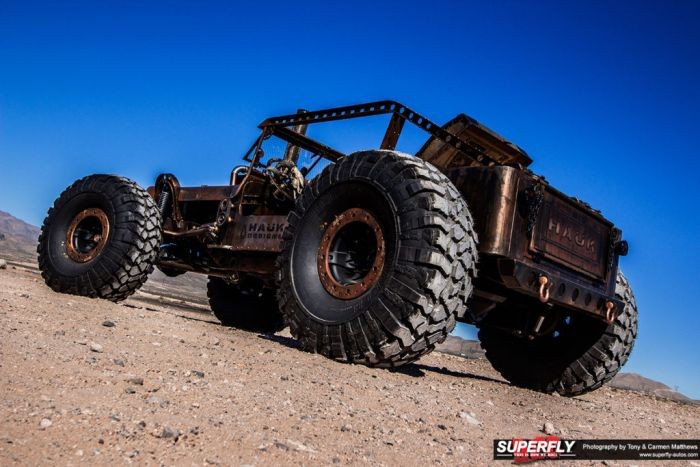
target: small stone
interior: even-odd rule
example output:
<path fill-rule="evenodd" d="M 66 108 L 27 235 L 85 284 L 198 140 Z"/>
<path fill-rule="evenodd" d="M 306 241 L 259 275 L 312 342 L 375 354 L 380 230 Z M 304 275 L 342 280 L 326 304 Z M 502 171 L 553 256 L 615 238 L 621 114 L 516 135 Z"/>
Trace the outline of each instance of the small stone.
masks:
<path fill-rule="evenodd" d="M 202 378 L 206 375 L 205 374 L 203 371 L 197 370 L 191 370 L 191 374 L 197 377 Z"/>
<path fill-rule="evenodd" d="M 147 399 L 147 403 L 154 404 L 158 404 L 161 408 L 165 407 L 169 405 L 169 401 L 167 400 L 162 399 L 156 396 L 152 396 Z"/>
<path fill-rule="evenodd" d="M 476 419 L 473 413 L 461 412 L 460 411 L 459 416 L 459 417 L 463 419 L 468 423 L 471 425 L 477 426 L 481 424 L 480 423 L 478 419 Z"/>
<path fill-rule="evenodd" d="M 26 293 L 22 293 L 21 292 L 20 297 L 25 298 L 31 298 L 30 294 Z"/>
<path fill-rule="evenodd" d="M 179 438 L 180 434 L 181 434 L 179 430 L 167 426 L 163 426 L 160 430 L 156 430 L 154 433 L 157 438 L 168 439 L 174 439 L 176 442 Z"/>
<path fill-rule="evenodd" d="M 89 347 L 92 352 L 101 353 L 103 352 L 103 346 L 94 342 L 89 343 Z"/>
<path fill-rule="evenodd" d="M 341 432 L 348 432 L 352 430 L 352 426 L 349 424 L 345 424 L 340 428 Z"/>
<path fill-rule="evenodd" d="M 50 419 L 46 418 L 45 418 L 40 421 L 40 429 L 44 430 L 52 426 L 52 422 Z"/>
<path fill-rule="evenodd" d="M 115 323 L 113 321 L 109 320 L 105 320 L 102 324 L 102 326 L 111 328 L 115 326 Z"/>
<path fill-rule="evenodd" d="M 127 457 L 132 458 L 136 457 L 139 453 L 139 451 L 137 450 L 133 450 L 126 453 Z"/>
<path fill-rule="evenodd" d="M 125 390 L 125 393 L 129 394 L 133 394 L 137 392 L 136 391 L 132 386 L 128 386 Z"/>
<path fill-rule="evenodd" d="M 139 420 L 135 422 L 134 422 L 138 428 L 143 429 L 146 427 L 146 422 L 143 420 Z"/>
<path fill-rule="evenodd" d="M 133 376 L 126 378 L 126 382 L 136 385 L 138 385 L 143 386 L 144 382 L 144 379 L 141 377 Z"/>
<path fill-rule="evenodd" d="M 190 433 L 194 435 L 198 435 L 200 432 L 200 430 L 198 426 L 195 426 L 189 430 Z"/>
<path fill-rule="evenodd" d="M 552 435 L 556 433 L 556 430 L 554 426 L 551 422 L 545 422 L 541 430 L 544 433 L 548 435 Z"/>
<path fill-rule="evenodd" d="M 296 451 L 303 452 L 314 453 L 318 452 L 313 448 L 311 447 L 294 440 L 288 439 L 287 441 L 287 445 L 288 449 L 290 447 Z"/>
<path fill-rule="evenodd" d="M 115 358 L 114 360 L 113 358 L 113 363 L 116 365 L 124 367 L 125 365 L 125 361 L 123 359 L 119 359 Z"/>
<path fill-rule="evenodd" d="M 6 269 L 7 267 L 7 261 L 3 259 L 0 259 L 0 269 Z"/>
<path fill-rule="evenodd" d="M 278 440 L 274 441 L 274 446 L 280 449 L 285 451 L 289 451 L 290 449 L 290 448 L 287 444 L 283 443 L 285 442 L 277 441 Z"/>

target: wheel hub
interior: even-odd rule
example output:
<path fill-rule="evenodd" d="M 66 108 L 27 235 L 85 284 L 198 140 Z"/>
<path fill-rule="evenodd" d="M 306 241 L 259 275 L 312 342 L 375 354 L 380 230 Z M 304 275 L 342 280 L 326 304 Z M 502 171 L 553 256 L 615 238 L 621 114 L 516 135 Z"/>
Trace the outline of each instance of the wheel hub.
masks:
<path fill-rule="evenodd" d="M 82 211 L 75 216 L 71 222 L 66 233 L 66 253 L 73 260 L 80 263 L 85 263 L 90 261 L 97 257 L 103 250 L 108 240 L 110 229 L 108 217 L 104 211 L 98 208 L 89 208 Z"/>
<path fill-rule="evenodd" d="M 320 279 L 326 291 L 334 297 L 347 300 L 359 297 L 371 288 L 378 280 L 383 270 L 385 259 L 385 245 L 383 233 L 381 227 L 374 216 L 367 210 L 360 208 L 351 208 L 338 215 L 331 224 L 326 227 L 323 234 L 317 257 L 317 266 Z"/>

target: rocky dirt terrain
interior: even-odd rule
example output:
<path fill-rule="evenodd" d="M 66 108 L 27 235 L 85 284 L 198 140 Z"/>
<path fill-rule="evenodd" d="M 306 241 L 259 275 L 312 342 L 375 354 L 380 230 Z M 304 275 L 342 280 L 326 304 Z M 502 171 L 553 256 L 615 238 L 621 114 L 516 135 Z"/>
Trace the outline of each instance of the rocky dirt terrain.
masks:
<path fill-rule="evenodd" d="M 36 271 L 11 265 L 0 274 L 0 465 L 79 464 L 277 465 L 354 464 L 393 465 L 442 464 L 491 465 L 493 438 L 534 437 L 545 431 L 572 438 L 700 438 L 700 407 L 609 387 L 584 396 L 566 399 L 511 387 L 492 370 L 486 361 L 434 353 L 396 372 L 338 363 L 297 350 L 295 342 L 284 334 L 262 335 L 220 326 L 202 303 L 161 297 L 150 288 L 121 304 L 53 293 L 45 286 Z M 601 465 L 582 461 L 581 465 Z"/>

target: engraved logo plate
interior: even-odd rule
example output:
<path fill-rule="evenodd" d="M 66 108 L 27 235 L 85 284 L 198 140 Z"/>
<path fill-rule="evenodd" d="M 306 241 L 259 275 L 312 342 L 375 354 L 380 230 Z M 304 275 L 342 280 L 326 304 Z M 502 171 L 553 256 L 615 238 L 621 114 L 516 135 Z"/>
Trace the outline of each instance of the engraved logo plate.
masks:
<path fill-rule="evenodd" d="M 533 235 L 532 248 L 541 253 L 547 258 L 564 264 L 576 270 L 603 280 L 606 270 L 606 258 L 608 250 L 610 231 L 609 227 L 575 206 L 549 193 L 545 193 L 544 203 Z"/>
<path fill-rule="evenodd" d="M 286 216 L 266 215 L 259 216 L 242 216 L 235 222 L 232 246 L 233 250 L 241 250 L 264 251 L 277 252 L 281 251 L 282 234 L 287 224 Z"/>

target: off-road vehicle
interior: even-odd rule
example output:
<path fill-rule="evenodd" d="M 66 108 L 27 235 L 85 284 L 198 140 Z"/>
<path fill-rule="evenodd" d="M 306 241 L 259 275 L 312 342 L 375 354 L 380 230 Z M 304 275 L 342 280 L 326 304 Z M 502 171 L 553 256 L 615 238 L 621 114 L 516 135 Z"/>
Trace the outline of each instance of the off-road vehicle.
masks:
<path fill-rule="evenodd" d="M 394 100 L 272 117 L 260 123 L 261 133 L 243 158 L 248 165 L 235 167 L 226 186 L 183 187 L 173 174 L 161 174 L 147 191 L 125 178 L 109 175 L 90 175 L 75 182 L 61 194 L 45 218 L 38 246 L 39 262 L 45 282 L 55 291 L 120 301 L 139 289 L 155 266 L 169 276 L 192 272 L 209 275 L 208 293 L 213 311 L 223 324 L 271 332 L 287 325 L 303 349 L 343 361 L 390 368 L 416 360 L 445 339 L 459 321 L 475 324 L 488 360 L 513 385 L 571 396 L 598 388 L 614 376 L 630 355 L 637 331 L 637 309 L 630 286 L 618 267 L 618 258 L 628 251 L 619 229 L 586 203 L 561 193 L 526 168 L 532 161 L 525 151 L 462 113 L 442 127 Z M 389 123 L 378 149 L 346 154 L 307 136 L 308 125 L 373 116 L 389 113 Z M 406 120 L 431 135 L 414 157 L 394 151 Z M 266 154 L 264 146 L 275 138 L 284 148 L 279 157 Z M 323 159 L 327 165 L 322 171 L 316 164 Z"/>

